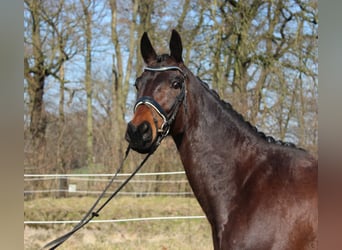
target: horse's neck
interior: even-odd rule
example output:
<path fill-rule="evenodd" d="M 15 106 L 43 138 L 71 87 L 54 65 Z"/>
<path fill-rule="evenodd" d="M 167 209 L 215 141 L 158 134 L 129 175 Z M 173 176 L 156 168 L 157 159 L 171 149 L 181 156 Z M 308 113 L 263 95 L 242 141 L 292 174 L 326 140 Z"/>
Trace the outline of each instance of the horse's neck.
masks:
<path fill-rule="evenodd" d="M 185 152 L 200 152 L 210 159 L 221 157 L 225 162 L 234 161 L 239 161 L 233 157 L 239 154 L 243 154 L 244 158 L 248 158 L 247 153 L 253 154 L 253 152 L 259 151 L 259 146 L 260 138 L 256 136 L 250 127 L 232 110 L 224 106 L 221 101 L 206 89 L 201 83 L 197 83 L 197 85 L 189 86 L 188 94 L 185 105 L 187 108 L 183 110 L 182 121 L 183 126 L 182 140 L 179 146 L 180 153 Z"/>
<path fill-rule="evenodd" d="M 196 86 L 192 86 L 188 91 L 186 103 L 187 109 L 183 109 L 181 117 L 183 126 L 183 134 L 174 136 L 187 176 L 196 196 L 205 210 L 216 210 L 227 209 L 227 205 L 237 194 L 239 185 L 243 182 L 243 177 L 240 181 L 236 178 L 237 174 L 243 176 L 248 174 L 249 170 L 244 161 L 253 162 L 253 158 L 257 156 L 258 150 L 252 133 L 248 133 L 247 128 L 238 117 L 225 108 L 215 96 L 210 93 L 199 82 Z M 214 207 L 205 207 L 210 203 Z M 222 218 L 223 221 L 228 218 Z"/>

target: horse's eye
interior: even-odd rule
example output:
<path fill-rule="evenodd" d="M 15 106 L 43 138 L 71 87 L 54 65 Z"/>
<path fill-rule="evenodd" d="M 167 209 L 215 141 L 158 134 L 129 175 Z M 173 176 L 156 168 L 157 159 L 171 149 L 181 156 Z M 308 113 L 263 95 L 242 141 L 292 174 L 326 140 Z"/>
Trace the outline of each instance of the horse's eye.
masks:
<path fill-rule="evenodd" d="M 176 80 L 174 81 L 173 81 L 171 85 L 173 87 L 171 88 L 177 89 L 181 87 L 181 82 L 177 80 Z"/>

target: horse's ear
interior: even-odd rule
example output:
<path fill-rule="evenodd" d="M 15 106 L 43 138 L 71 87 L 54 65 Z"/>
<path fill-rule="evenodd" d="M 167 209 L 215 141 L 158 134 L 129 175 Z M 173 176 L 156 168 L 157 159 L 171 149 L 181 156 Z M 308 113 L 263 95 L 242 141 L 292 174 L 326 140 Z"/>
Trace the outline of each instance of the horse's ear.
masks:
<path fill-rule="evenodd" d="M 171 56 L 178 62 L 183 62 L 182 57 L 182 43 L 181 38 L 179 34 L 176 30 L 172 30 L 172 33 L 169 46 L 170 48 Z"/>
<path fill-rule="evenodd" d="M 140 50 L 141 48 L 141 53 L 145 63 L 148 64 L 153 60 L 155 60 L 157 56 L 157 55 L 151 43 L 147 34 L 147 32 L 144 32 L 142 37 L 141 39 Z"/>

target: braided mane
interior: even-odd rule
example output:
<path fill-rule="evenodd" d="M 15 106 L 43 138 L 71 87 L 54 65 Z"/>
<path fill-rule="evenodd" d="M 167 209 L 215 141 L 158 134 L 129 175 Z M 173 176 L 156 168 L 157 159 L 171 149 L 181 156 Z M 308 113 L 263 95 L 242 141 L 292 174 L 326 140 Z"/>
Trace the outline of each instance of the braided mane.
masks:
<path fill-rule="evenodd" d="M 275 139 L 271 136 L 267 136 L 264 132 L 260 131 L 248 121 L 245 120 L 243 116 L 234 109 L 231 104 L 220 98 L 219 94 L 213 89 L 211 89 L 207 83 L 203 81 L 198 77 L 197 78 L 198 80 L 212 96 L 219 101 L 219 103 L 223 106 L 225 110 L 229 111 L 232 114 L 238 119 L 247 125 L 250 129 L 251 130 L 261 138 L 268 142 L 269 143 L 271 143 L 288 147 L 295 148 L 302 150 L 304 150 L 304 149 L 297 147 L 294 143 L 281 141 L 282 140 L 277 140 Z"/>

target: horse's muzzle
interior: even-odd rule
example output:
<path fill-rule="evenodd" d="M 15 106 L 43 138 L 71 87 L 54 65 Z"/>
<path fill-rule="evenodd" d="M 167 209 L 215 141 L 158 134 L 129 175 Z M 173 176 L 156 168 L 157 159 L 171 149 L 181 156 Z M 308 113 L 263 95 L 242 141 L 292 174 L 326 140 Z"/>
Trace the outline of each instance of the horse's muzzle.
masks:
<path fill-rule="evenodd" d="M 133 123 L 129 122 L 127 126 L 126 134 L 125 137 L 129 144 L 132 149 L 140 153 L 144 154 L 149 152 L 153 144 L 153 135 L 151 125 L 147 122 L 143 122 L 137 126 L 136 127 Z"/>

